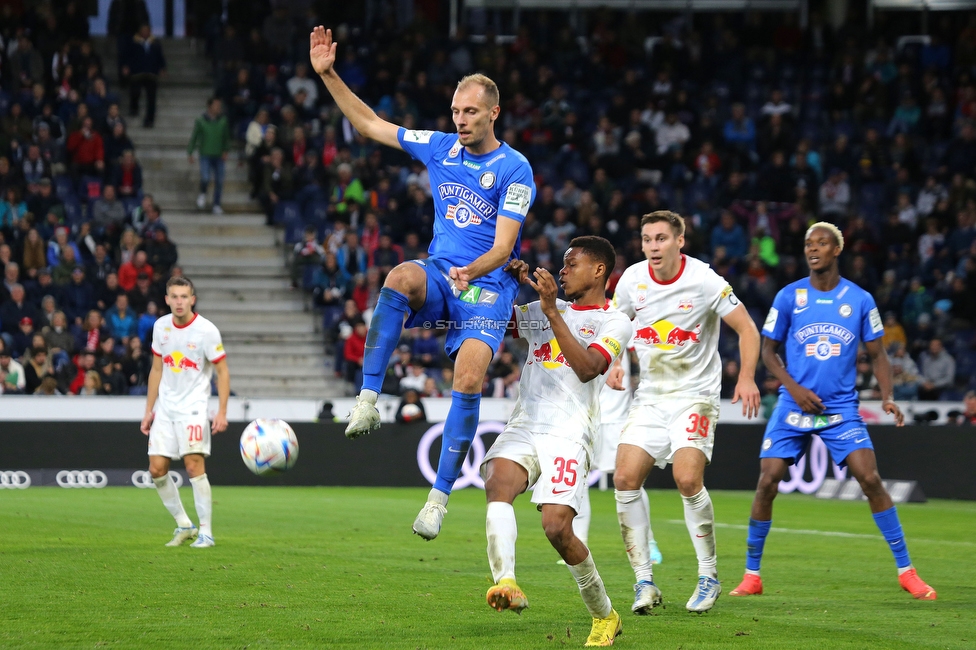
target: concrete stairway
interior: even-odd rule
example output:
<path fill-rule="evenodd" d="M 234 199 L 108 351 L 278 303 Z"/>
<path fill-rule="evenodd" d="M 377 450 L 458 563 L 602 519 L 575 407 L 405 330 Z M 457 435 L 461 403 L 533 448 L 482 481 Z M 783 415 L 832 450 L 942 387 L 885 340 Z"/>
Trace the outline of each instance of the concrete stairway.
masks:
<path fill-rule="evenodd" d="M 163 219 L 179 249 L 179 264 L 197 287 L 199 311 L 218 326 L 222 333 L 232 377 L 232 389 L 238 396 L 331 398 L 345 395 L 345 383 L 333 377 L 332 359 L 326 356 L 321 333 L 315 331 L 316 315 L 305 311 L 300 292 L 291 289 L 280 232 L 266 225 L 264 216 L 249 198 L 245 166 L 239 166 L 235 152 L 228 159 L 222 204 L 226 215 L 213 215 L 196 209 L 199 178 L 198 164 L 189 165 L 185 150 L 196 118 L 205 110 L 207 98 L 212 94 L 209 62 L 187 40 L 165 39 L 163 45 L 169 72 L 159 87 L 155 128 L 144 129 L 139 118 L 128 118 L 129 133 L 144 171 L 144 191 L 152 194 L 162 209 Z M 107 55 L 105 70 L 116 69 Z"/>

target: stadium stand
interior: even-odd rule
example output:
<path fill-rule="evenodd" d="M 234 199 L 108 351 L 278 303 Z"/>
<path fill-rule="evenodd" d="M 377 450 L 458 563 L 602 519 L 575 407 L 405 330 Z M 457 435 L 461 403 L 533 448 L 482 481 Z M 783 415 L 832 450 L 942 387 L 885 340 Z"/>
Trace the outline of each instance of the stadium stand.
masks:
<path fill-rule="evenodd" d="M 768 14 L 696 14 L 693 25 L 679 14 L 663 20 L 611 11 L 590 13 L 575 32 L 566 14 L 525 11 L 514 37 L 469 37 L 463 28 L 453 37 L 421 20 L 404 29 L 387 17 L 375 16 L 369 25 L 351 8 L 351 23 L 335 24 L 343 77 L 378 114 L 405 127 L 452 131 L 447 106 L 458 77 L 482 69 L 499 82 L 502 103 L 498 134 L 530 158 L 540 192 L 523 230 L 522 256 L 532 265 L 557 269 L 562 248 L 572 235 L 599 234 L 619 250 L 616 276 L 641 258 L 638 216 L 661 207 L 680 211 L 689 221 L 686 252 L 707 261 L 730 281 L 756 321 L 761 322 L 778 288 L 804 274 L 802 237 L 808 223 L 824 218 L 840 225 L 846 238 L 844 274 L 874 293 L 887 322 L 904 330 L 908 389 L 914 381 L 924 397 L 956 400 L 976 385 L 976 40 L 976 18 L 930 21 L 936 39 L 912 39 L 903 22 L 879 20 L 872 29 L 852 20 L 836 31 L 814 13 L 804 30 Z M 229 3 L 227 13 L 197 15 L 212 65 L 213 91 L 223 102 L 251 194 L 287 244 L 292 284 L 314 307 L 336 377 L 354 378 L 343 362 L 357 357 L 356 323 L 368 319 L 386 271 L 401 260 L 424 257 L 434 213 L 425 169 L 404 155 L 368 142 L 353 130 L 308 68 L 305 35 L 317 16 L 257 3 Z M 57 228 L 66 227 L 83 258 L 102 243 L 117 267 L 134 248 L 94 223 L 79 242 L 79 234 L 108 185 L 138 189 L 134 173 L 106 155 L 104 169 L 87 178 L 98 159 L 84 135 L 84 116 L 90 116 L 106 151 L 124 152 L 125 125 L 108 100 L 114 97 L 87 38 L 41 38 L 30 12 L 4 28 L 0 148 L 0 234 L 0 261 L 17 261 L 20 279 L 37 299 L 37 266 L 28 267 L 29 231 L 58 247 Z M 448 367 L 435 333 L 407 332 L 390 368 L 390 393 L 420 364 L 434 395 Z M 485 394 L 506 395 L 517 385 L 518 348 L 504 346 L 515 358 L 499 356 L 485 382 Z M 923 359 L 935 338 L 953 363 L 953 380 L 936 388 L 924 386 Z M 732 332 L 726 331 L 720 350 L 729 369 L 738 351 Z M 3 322 L 1 328 L 12 337 L 19 325 Z M 98 284 L 106 277 L 88 272 L 85 279 Z M 77 156 L 66 150 L 73 135 Z"/>

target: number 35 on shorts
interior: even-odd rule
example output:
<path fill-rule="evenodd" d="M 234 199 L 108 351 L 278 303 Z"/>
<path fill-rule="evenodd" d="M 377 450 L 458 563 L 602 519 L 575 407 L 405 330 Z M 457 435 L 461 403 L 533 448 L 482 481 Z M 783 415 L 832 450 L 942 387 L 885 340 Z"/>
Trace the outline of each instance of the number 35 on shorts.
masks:
<path fill-rule="evenodd" d="M 699 440 L 707 438 L 711 434 L 712 421 L 707 415 L 695 412 L 688 413 L 687 426 L 684 431 L 688 434 L 688 440 Z"/>

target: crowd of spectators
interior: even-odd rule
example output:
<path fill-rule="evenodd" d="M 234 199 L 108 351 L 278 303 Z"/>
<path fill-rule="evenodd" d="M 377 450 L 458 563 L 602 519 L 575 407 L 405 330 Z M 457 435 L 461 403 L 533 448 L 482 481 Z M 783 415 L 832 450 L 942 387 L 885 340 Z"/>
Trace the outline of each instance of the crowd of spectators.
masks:
<path fill-rule="evenodd" d="M 786 14 L 697 14 L 693 28 L 683 19 L 647 22 L 638 15 L 613 12 L 592 13 L 583 32 L 574 31 L 564 13 L 524 12 L 515 39 L 470 39 L 462 28 L 450 39 L 421 24 L 399 31 L 388 14 L 367 26 L 334 25 L 341 77 L 379 116 L 408 128 L 453 131 L 448 107 L 458 77 L 484 70 L 501 88 L 498 135 L 529 158 L 536 175 L 538 196 L 523 226 L 521 255 L 531 265 L 556 270 L 570 238 L 593 233 L 610 239 L 619 255 L 609 291 L 626 266 L 640 260 L 639 215 L 666 207 L 687 216 L 686 253 L 707 261 L 728 280 L 759 323 L 780 287 L 807 274 L 802 245 L 807 224 L 825 218 L 844 231 L 843 274 L 875 295 L 890 332 L 898 395 L 904 399 L 959 399 L 976 381 L 976 34 L 976 14 L 933 17 L 929 38 L 911 38 L 880 23 L 872 33 L 854 16 L 836 31 L 814 11 L 805 30 Z M 364 329 L 387 271 L 404 259 L 424 257 L 435 215 L 425 168 L 401 152 L 368 142 L 345 120 L 309 67 L 304 36 L 318 22 L 314 11 L 295 14 L 257 4 L 249 13 L 233 15 L 211 38 L 216 87 L 248 163 L 253 195 L 262 202 L 270 222 L 283 223 L 294 248 L 293 279 L 324 311 L 327 336 L 336 343 L 337 368 L 355 382 L 362 360 Z M 443 393 L 443 368 L 449 365 L 428 333 L 404 332 L 404 349 L 393 356 L 388 391 L 398 393 L 414 386 L 427 396 Z M 504 345 L 486 378 L 485 394 L 510 395 L 518 382 L 519 348 Z M 737 341 L 729 329 L 719 349 L 731 374 L 737 372 Z M 434 357 L 417 363 L 416 346 L 429 346 Z"/>
<path fill-rule="evenodd" d="M 78 2 L 40 4 L 18 13 L 7 3 L 0 21 L 0 272 L 0 393 L 53 394 L 145 394 L 150 363 L 149 340 L 154 320 L 167 310 L 163 299 L 166 279 L 179 272 L 176 249 L 152 195 L 142 193 L 142 173 L 120 109 L 120 100 L 105 75 L 101 59 L 89 38 L 87 16 L 81 16 Z M 129 17 L 122 23 L 120 40 L 132 41 L 144 24 Z"/>

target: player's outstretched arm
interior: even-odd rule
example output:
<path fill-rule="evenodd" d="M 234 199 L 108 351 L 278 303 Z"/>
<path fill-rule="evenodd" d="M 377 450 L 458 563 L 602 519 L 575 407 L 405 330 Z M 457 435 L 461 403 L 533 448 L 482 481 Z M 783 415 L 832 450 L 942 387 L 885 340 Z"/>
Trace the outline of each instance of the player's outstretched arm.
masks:
<path fill-rule="evenodd" d="M 211 431 L 215 434 L 223 431 L 228 427 L 227 416 L 227 408 L 230 392 L 230 378 L 229 369 L 225 358 L 213 364 L 217 377 L 217 382 L 218 398 L 219 402 L 218 411 L 211 424 Z"/>
<path fill-rule="evenodd" d="M 798 384 L 788 372 L 786 367 L 778 353 L 780 342 L 767 337 L 763 340 L 762 351 L 762 358 L 767 370 L 773 374 L 787 390 L 804 413 L 821 414 L 825 408 L 821 400 L 813 391 Z"/>
<path fill-rule="evenodd" d="M 529 270 L 529 265 L 524 260 L 516 259 L 511 259 L 505 266 L 503 270 L 511 275 L 521 284 L 525 284 L 528 282 Z"/>
<path fill-rule="evenodd" d="M 535 271 L 536 281 L 529 278 L 528 283 L 540 294 L 540 307 L 550 323 L 551 328 L 561 350 L 570 366 L 581 382 L 585 383 L 604 373 L 609 365 L 607 359 L 598 351 L 592 348 L 584 348 L 575 337 L 559 313 L 556 301 L 558 287 L 555 280 L 549 271 L 540 267 Z"/>
<path fill-rule="evenodd" d="M 317 25 L 310 34 L 310 61 L 314 70 L 320 77 L 341 111 L 350 121 L 355 129 L 368 138 L 388 146 L 402 149 L 397 136 L 399 127 L 379 118 L 370 107 L 354 94 L 334 70 L 337 46 L 333 40 L 331 31 Z"/>
<path fill-rule="evenodd" d="M 495 237 L 492 247 L 485 253 L 464 267 L 450 267 L 450 277 L 455 283 L 456 288 L 464 292 L 468 287 L 468 283 L 497 269 L 508 261 L 512 253 L 522 225 L 520 221 L 499 215 L 496 224 Z"/>
<path fill-rule="evenodd" d="M 872 367 L 882 395 L 882 405 L 885 412 L 894 416 L 896 421 L 896 426 L 904 426 L 904 415 L 893 399 L 893 380 L 890 362 L 880 338 L 865 342 L 865 347 L 872 361 Z"/>
<path fill-rule="evenodd" d="M 740 368 L 739 378 L 735 387 L 732 403 L 737 403 L 741 398 L 743 415 L 750 419 L 758 415 L 760 408 L 760 392 L 755 381 L 755 374 L 760 352 L 761 339 L 757 327 L 741 302 L 732 312 L 723 317 L 723 321 L 731 327 L 739 336 Z"/>
<path fill-rule="evenodd" d="M 153 364 L 148 379 L 146 407 L 140 429 L 145 435 L 149 435 L 154 415 L 153 409 L 158 395 L 158 390 L 162 375 L 163 367 L 162 358 L 153 353 Z"/>

